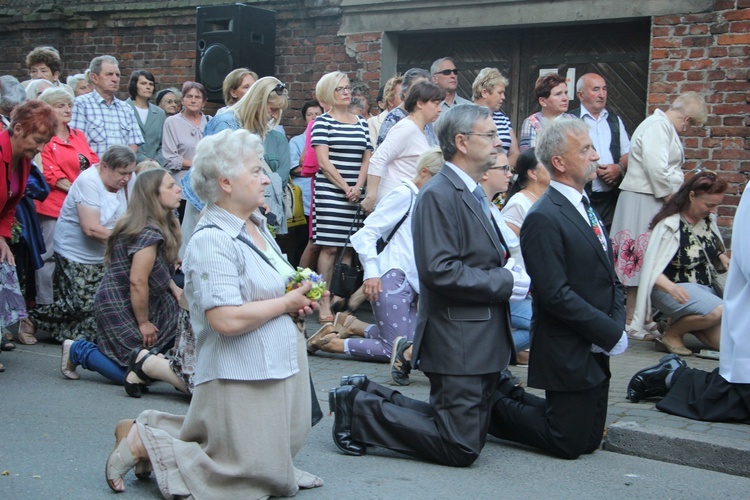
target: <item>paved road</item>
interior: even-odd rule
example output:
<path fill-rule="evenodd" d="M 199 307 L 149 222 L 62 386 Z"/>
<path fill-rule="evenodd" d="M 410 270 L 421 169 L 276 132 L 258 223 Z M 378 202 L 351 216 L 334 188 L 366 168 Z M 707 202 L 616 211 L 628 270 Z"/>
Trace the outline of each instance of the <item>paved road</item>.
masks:
<path fill-rule="evenodd" d="M 327 416 L 313 431 L 297 459 L 297 466 L 324 477 L 325 488 L 300 493 L 300 498 L 377 499 L 404 498 L 499 498 L 544 496 L 550 498 L 747 498 L 750 491 L 750 479 L 602 451 L 575 461 L 558 460 L 532 450 L 490 439 L 479 460 L 471 468 L 457 469 L 418 462 L 383 450 L 371 449 L 367 457 L 350 457 L 339 454 L 331 441 L 330 433 L 333 417 Z M 112 495 L 104 480 L 104 464 L 114 442 L 113 429 L 118 419 L 135 417 L 142 409 L 153 408 L 183 414 L 188 406 L 187 399 L 165 384 L 153 385 L 152 392 L 141 399 L 127 398 L 123 388 L 109 384 L 96 374 L 84 371 L 79 381 L 64 380 L 59 371 L 59 346 L 50 342 L 41 342 L 35 346 L 19 346 L 13 353 L 3 353 L 0 359 L 8 369 L 0 378 L 0 470 L 8 472 L 0 477 L 0 499 L 39 499 L 56 498 L 101 499 Z M 317 355 L 309 358 L 320 399 L 324 403 L 327 388 L 336 385 L 341 374 L 364 372 L 380 383 L 386 381 L 385 366 Z M 155 481 L 140 482 L 130 473 L 126 483 L 127 491 L 117 498 L 156 498 L 160 496 Z M 631 372 L 631 365 L 639 366 L 659 356 L 643 346 L 635 346 L 632 355 L 639 359 L 622 358 L 616 370 Z M 426 379 L 417 373 L 414 384 L 403 391 L 411 396 L 426 399 L 428 391 Z M 621 395 L 623 382 L 613 382 L 613 405 L 623 405 L 622 413 L 629 411 Z M 631 405 L 646 412 L 641 405 Z"/>

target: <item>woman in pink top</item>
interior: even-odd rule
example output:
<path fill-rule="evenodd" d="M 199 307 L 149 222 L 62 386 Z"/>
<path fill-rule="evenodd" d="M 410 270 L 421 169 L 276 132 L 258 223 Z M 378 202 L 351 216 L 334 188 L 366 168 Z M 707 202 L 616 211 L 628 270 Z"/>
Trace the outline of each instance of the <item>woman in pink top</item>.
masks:
<path fill-rule="evenodd" d="M 417 160 L 422 153 L 429 149 L 430 145 L 424 131 L 426 125 L 435 121 L 438 117 L 441 110 L 441 104 L 446 92 L 430 82 L 419 82 L 412 87 L 404 103 L 404 109 L 409 115 L 394 126 L 371 158 L 367 181 L 367 193 L 362 205 L 366 212 L 371 212 L 377 202 L 389 192 L 400 185 L 402 180 L 409 180 L 415 177 Z"/>
<path fill-rule="evenodd" d="M 55 225 L 60 213 L 61 208 L 70 187 L 81 172 L 93 164 L 99 163 L 99 158 L 91 149 L 83 132 L 68 125 L 72 117 L 73 99 L 69 93 L 61 87 L 51 87 L 40 94 L 39 99 L 52 107 L 59 120 L 55 134 L 47 145 L 41 155 L 41 166 L 45 179 L 50 187 L 50 193 L 44 201 L 35 201 L 37 214 L 45 245 L 46 251 L 42 256 L 44 266 L 36 272 L 36 303 L 42 305 L 53 304 L 52 280 L 55 268 L 53 238 Z"/>

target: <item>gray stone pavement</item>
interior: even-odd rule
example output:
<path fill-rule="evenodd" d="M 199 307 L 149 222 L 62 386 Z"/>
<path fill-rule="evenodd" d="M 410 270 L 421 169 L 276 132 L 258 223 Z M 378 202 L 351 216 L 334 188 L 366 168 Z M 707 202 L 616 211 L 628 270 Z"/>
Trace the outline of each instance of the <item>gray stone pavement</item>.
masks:
<path fill-rule="evenodd" d="M 388 383 L 387 365 L 349 360 L 339 356 L 319 354 L 310 357 L 311 370 L 326 417 L 311 432 L 307 443 L 296 459 L 297 466 L 321 476 L 326 484 L 323 488 L 299 493 L 302 498 L 488 498 L 544 496 L 550 498 L 748 498 L 750 478 L 602 450 L 574 461 L 559 460 L 532 449 L 490 438 L 479 460 L 470 468 L 458 469 L 420 462 L 382 449 L 371 448 L 365 458 L 341 455 L 330 440 L 333 417 L 327 415 L 327 389 L 338 385 L 341 374 L 364 373 L 379 383 Z M 187 410 L 189 400 L 165 384 L 157 384 L 141 399 L 127 398 L 122 388 L 108 383 L 97 374 L 83 371 L 81 381 L 68 381 L 59 374 L 59 345 L 44 339 L 36 346 L 18 346 L 15 352 L 0 354 L 0 361 L 8 368 L 0 377 L 0 499 L 74 498 L 100 499 L 112 494 L 104 482 L 104 464 L 114 442 L 113 431 L 118 418 L 134 418 L 140 411 L 150 408 L 181 414 Z M 655 362 L 661 355 L 640 342 L 612 362 L 613 375 L 608 424 L 642 426 L 649 431 L 628 434 L 651 450 L 674 450 L 675 443 L 700 458 L 706 449 L 719 442 L 723 456 L 745 468 L 750 462 L 746 445 L 750 442 L 750 428 L 744 425 L 708 424 L 673 417 L 656 411 L 651 403 L 632 404 L 625 400 L 625 389 L 632 372 Z M 131 473 L 126 480 L 127 491 L 117 498 L 158 498 L 160 494 L 155 481 L 138 481 Z M 411 385 L 402 389 L 408 396 L 427 400 L 428 380 L 416 371 Z M 717 361 L 689 359 L 689 365 L 712 370 Z M 695 447 L 695 440 L 684 440 L 691 435 L 702 437 L 702 446 Z M 512 368 L 513 372 L 525 380 L 525 368 Z M 311 321 L 307 329 L 313 333 L 318 326 Z M 368 312 L 359 314 L 367 320 Z"/>

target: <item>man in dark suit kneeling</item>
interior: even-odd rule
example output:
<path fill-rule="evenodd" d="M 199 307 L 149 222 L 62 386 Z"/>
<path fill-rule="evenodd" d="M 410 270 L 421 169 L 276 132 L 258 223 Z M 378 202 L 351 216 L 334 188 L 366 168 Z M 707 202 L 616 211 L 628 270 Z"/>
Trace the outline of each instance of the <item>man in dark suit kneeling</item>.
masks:
<path fill-rule="evenodd" d="M 329 405 L 335 416 L 332 439 L 343 453 L 362 455 L 368 445 L 380 446 L 426 460 L 452 466 L 468 466 L 477 459 L 486 439 L 493 395 L 501 372 L 514 354 L 510 330 L 508 301 L 512 298 L 522 299 L 528 291 L 529 277 L 509 260 L 507 246 L 490 216 L 489 203 L 478 181 L 495 162 L 500 143 L 490 111 L 484 107 L 465 103 L 442 113 L 436 127 L 443 155 L 448 160 L 440 172 L 421 189 L 413 214 L 414 249 L 420 284 L 420 304 L 413 348 L 413 365 L 425 373 L 430 382 L 430 403 L 411 399 L 368 380 L 363 374 L 343 378 L 341 387 L 330 390 Z"/>
<path fill-rule="evenodd" d="M 521 247 L 527 269 L 532 281 L 533 316 L 531 329 L 532 337 L 528 380 L 529 386 L 546 390 L 546 399 L 531 395 L 503 380 L 495 396 L 490 433 L 496 437 L 540 448 L 562 458 L 571 459 L 596 450 L 601 444 L 607 409 L 610 374 L 608 356 L 622 353 L 627 347 L 627 336 L 624 332 L 625 317 L 623 291 L 614 271 L 611 245 L 602 222 L 591 207 L 584 191 L 584 186 L 596 176 L 598 155 L 594 149 L 585 122 L 575 119 L 559 119 L 550 123 L 540 136 L 536 151 L 537 158 L 549 171 L 552 181 L 547 191 L 529 212 L 521 229 Z"/>

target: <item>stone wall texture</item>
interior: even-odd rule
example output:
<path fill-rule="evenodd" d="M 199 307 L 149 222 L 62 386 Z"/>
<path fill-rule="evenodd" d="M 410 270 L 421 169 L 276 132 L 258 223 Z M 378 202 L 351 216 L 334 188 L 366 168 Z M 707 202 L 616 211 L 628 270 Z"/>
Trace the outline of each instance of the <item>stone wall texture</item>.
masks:
<path fill-rule="evenodd" d="M 684 139 L 687 159 L 685 170 L 701 167 L 717 171 L 730 182 L 730 190 L 720 210 L 720 223 L 726 230 L 730 227 L 739 197 L 750 174 L 750 89 L 748 85 L 748 67 L 750 59 L 750 0 L 716 0 L 712 11 L 696 14 L 660 16 L 652 18 L 652 35 L 648 98 L 650 110 L 666 105 L 678 93 L 693 89 L 705 95 L 709 104 L 709 120 L 704 128 L 692 128 Z M 119 58 L 123 75 L 123 92 L 132 69 L 147 68 L 157 76 L 158 88 L 180 85 L 195 76 L 195 10 L 197 6 L 227 4 L 226 0 L 133 1 L 71 0 L 6 0 L 0 8 L 0 74 L 10 74 L 26 79 L 25 56 L 34 46 L 48 44 L 59 49 L 63 58 L 63 76 L 84 71 L 93 56 L 108 53 Z M 290 87 L 291 106 L 282 121 L 291 136 L 303 130 L 303 120 L 298 111 L 304 102 L 312 97 L 316 81 L 327 71 L 340 70 L 369 84 L 374 98 L 380 79 L 381 33 L 361 33 L 338 37 L 342 13 L 339 0 L 268 0 L 245 3 L 277 11 L 276 52 L 277 77 Z"/>

